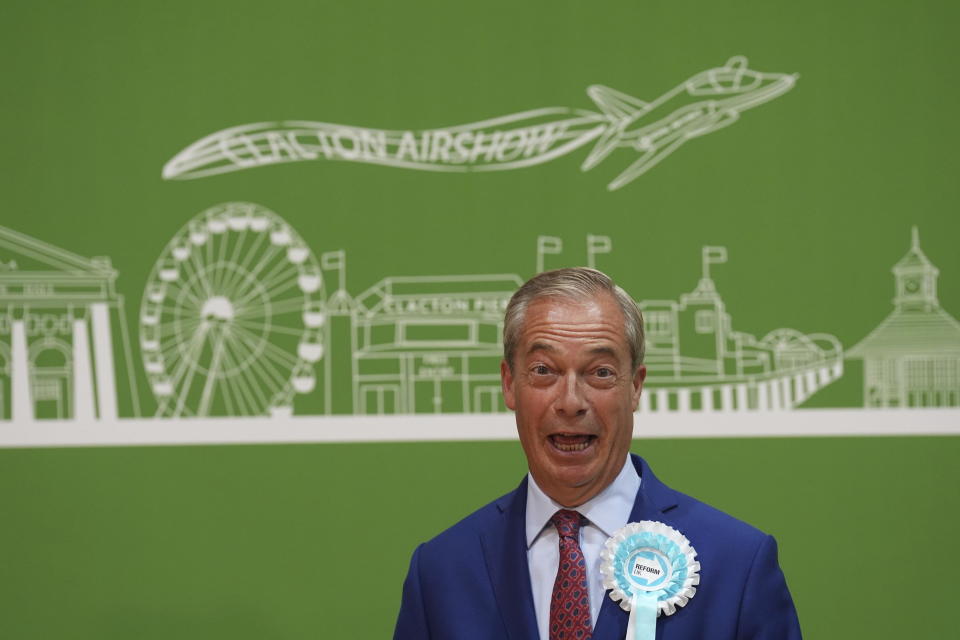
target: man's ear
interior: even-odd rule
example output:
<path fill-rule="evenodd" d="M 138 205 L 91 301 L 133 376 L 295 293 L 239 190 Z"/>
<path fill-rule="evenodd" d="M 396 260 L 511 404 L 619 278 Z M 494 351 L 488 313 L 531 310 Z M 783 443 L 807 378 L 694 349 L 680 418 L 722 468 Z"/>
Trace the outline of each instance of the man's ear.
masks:
<path fill-rule="evenodd" d="M 515 411 L 515 398 L 513 390 L 513 374 L 506 360 L 502 360 L 500 367 L 502 390 L 505 403 L 508 408 Z"/>
<path fill-rule="evenodd" d="M 634 412 L 638 408 L 643 386 L 647 371 L 645 365 L 640 365 L 635 373 L 632 383 L 633 385 L 633 396 Z"/>

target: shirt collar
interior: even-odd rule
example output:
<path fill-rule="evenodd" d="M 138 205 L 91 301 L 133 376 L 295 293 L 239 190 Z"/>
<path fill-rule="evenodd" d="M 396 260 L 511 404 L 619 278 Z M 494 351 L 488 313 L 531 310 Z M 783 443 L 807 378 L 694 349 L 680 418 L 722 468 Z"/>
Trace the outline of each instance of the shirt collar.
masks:
<path fill-rule="evenodd" d="M 608 536 L 627 523 L 636 499 L 641 480 L 628 455 L 621 470 L 612 483 L 597 495 L 575 509 Z M 526 541 L 528 549 L 544 529 L 556 511 L 565 508 L 547 496 L 537 484 L 532 475 L 528 472 L 527 498 L 525 519 L 526 531 Z"/>

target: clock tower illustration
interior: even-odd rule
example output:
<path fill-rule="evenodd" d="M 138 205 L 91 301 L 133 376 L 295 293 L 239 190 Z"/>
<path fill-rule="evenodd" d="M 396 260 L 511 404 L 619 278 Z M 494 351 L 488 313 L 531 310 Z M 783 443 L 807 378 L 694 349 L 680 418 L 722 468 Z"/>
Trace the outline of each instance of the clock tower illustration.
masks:
<path fill-rule="evenodd" d="M 864 406 L 874 408 L 897 407 L 960 407 L 960 323 L 940 306 L 937 293 L 939 271 L 920 248 L 918 228 L 913 226 L 911 247 L 904 257 L 892 267 L 895 285 L 894 309 L 879 326 L 847 352 L 847 358 L 864 360 Z"/>

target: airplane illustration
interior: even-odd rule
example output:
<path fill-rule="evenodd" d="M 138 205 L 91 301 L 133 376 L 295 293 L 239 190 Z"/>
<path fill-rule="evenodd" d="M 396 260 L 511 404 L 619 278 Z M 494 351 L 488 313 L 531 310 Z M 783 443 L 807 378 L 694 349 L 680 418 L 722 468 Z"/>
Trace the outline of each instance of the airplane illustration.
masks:
<path fill-rule="evenodd" d="M 798 78 L 797 74 L 765 73 L 749 70 L 745 56 L 733 56 L 725 65 L 698 73 L 650 103 L 602 85 L 593 85 L 586 91 L 610 122 L 599 138 L 581 167 L 584 172 L 596 166 L 616 149 L 624 147 L 640 151 L 642 155 L 608 185 L 608 190 L 616 190 L 632 181 L 650 169 L 689 140 L 731 125 L 739 119 L 739 113 L 769 101 L 792 89 Z"/>
<path fill-rule="evenodd" d="M 619 189 L 656 165 L 685 142 L 735 123 L 741 112 L 774 99 L 793 88 L 797 75 L 749 70 L 745 56 L 733 56 L 725 65 L 698 73 L 650 103 L 602 85 L 591 85 L 586 91 L 601 111 L 562 107 L 545 107 L 466 124 L 421 130 L 389 130 L 305 120 L 261 122 L 227 128 L 207 136 L 184 148 L 163 166 L 163 179 L 192 179 L 262 166 L 321 159 L 377 164 L 408 169 L 444 172 L 486 172 L 518 169 L 546 163 L 594 142 L 592 150 L 581 166 L 583 172 L 593 168 L 618 148 L 633 148 L 642 155 L 606 187 L 610 190 Z"/>

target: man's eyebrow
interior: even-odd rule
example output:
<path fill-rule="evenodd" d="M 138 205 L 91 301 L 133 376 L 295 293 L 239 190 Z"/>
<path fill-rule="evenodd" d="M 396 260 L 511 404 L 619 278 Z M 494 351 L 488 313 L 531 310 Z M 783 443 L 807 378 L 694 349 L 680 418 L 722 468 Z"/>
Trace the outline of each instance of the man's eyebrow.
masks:
<path fill-rule="evenodd" d="M 538 351 L 555 352 L 556 348 L 551 345 L 547 343 L 539 342 L 533 342 L 527 351 L 527 355 Z"/>
<path fill-rule="evenodd" d="M 604 346 L 598 346 L 590 349 L 590 354 L 601 355 L 608 355 L 614 357 L 618 356 L 616 352 L 612 347 Z"/>

